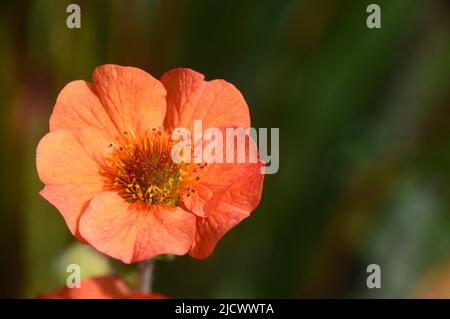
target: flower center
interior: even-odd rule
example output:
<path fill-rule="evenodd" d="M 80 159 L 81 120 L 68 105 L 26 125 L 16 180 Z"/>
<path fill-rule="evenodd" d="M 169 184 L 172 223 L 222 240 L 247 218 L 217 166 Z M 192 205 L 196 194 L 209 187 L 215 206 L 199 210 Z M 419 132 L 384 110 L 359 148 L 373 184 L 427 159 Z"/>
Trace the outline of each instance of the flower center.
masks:
<path fill-rule="evenodd" d="M 167 131 L 155 129 L 137 138 L 133 132 L 124 132 L 127 142 L 119 145 L 110 143 L 110 156 L 106 162 L 106 167 L 102 170 L 102 174 L 107 177 L 106 182 L 107 187 L 118 192 L 126 201 L 147 206 L 156 205 L 167 207 L 175 207 L 179 205 L 180 198 L 184 195 L 188 196 L 194 191 L 190 186 L 191 182 L 200 178 L 197 173 L 198 165 L 187 163 L 175 163 L 172 159 L 171 154 L 172 146 L 177 142 L 171 140 L 170 135 Z"/>

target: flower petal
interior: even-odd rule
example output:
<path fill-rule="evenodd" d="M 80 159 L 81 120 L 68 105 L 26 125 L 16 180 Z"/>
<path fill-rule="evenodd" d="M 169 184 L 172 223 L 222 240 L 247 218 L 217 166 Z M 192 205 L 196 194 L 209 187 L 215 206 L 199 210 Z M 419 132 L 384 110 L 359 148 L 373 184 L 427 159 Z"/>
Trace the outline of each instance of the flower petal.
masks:
<path fill-rule="evenodd" d="M 206 217 L 209 209 L 207 205 L 210 200 L 213 196 L 213 193 L 208 184 L 203 182 L 194 183 L 190 186 L 196 193 L 191 193 L 189 197 L 185 196 L 182 199 L 182 204 L 185 209 L 193 213 L 197 216 Z"/>
<path fill-rule="evenodd" d="M 100 66 L 95 69 L 93 73 L 93 88 L 106 110 L 118 132 L 121 134 L 125 131 L 134 130 L 137 134 L 142 134 L 148 129 L 162 126 L 166 111 L 166 91 L 161 83 L 143 70 L 133 67 L 127 67 L 109 64 Z"/>
<path fill-rule="evenodd" d="M 260 162 L 253 164 L 212 164 L 208 174 L 202 178 L 202 184 L 209 187 L 212 191 L 214 195 L 207 201 L 203 209 L 207 212 L 205 217 L 197 217 L 196 224 L 196 233 L 194 241 L 189 253 L 193 257 L 202 259 L 208 257 L 212 252 L 217 243 L 223 235 L 245 218 L 256 208 L 260 201 L 264 175 L 260 173 L 264 164 Z"/>
<path fill-rule="evenodd" d="M 202 159 L 203 165 L 208 164 L 200 170 L 200 179 L 193 182 L 190 186 L 193 191 L 186 196 L 182 196 L 182 205 L 189 211 L 200 217 L 206 217 L 210 212 L 214 211 L 226 191 L 233 185 L 246 178 L 250 174 L 254 174 L 257 169 L 261 169 L 264 165 L 258 158 L 258 151 L 257 146 L 253 139 L 242 130 L 237 134 L 233 135 L 234 139 L 229 142 L 227 137 L 226 128 L 221 128 L 222 138 L 222 152 L 219 151 L 214 148 L 214 152 L 217 157 L 209 158 L 213 155 L 207 154 Z M 206 150 L 210 141 L 203 139 L 203 150 Z M 228 157 L 233 161 L 227 164 Z M 238 141 L 240 138 L 244 143 Z M 243 163 L 236 163 L 239 161 L 243 161 Z M 220 147 L 220 145 L 215 145 L 215 147 Z"/>
<path fill-rule="evenodd" d="M 102 192 L 91 200 L 87 209 L 81 217 L 79 225 L 81 235 L 95 248 L 101 252 L 118 259 L 126 263 L 130 263 L 148 259 L 161 254 L 168 254 L 183 255 L 188 251 L 193 240 L 195 229 L 195 216 L 179 208 L 167 209 L 155 206 L 148 208 L 140 208 L 127 202 L 115 192 Z"/>
<path fill-rule="evenodd" d="M 133 131 L 140 133 L 148 129 L 161 126 L 165 117 L 166 107 L 165 100 L 166 92 L 162 84 L 148 73 L 137 68 L 114 65 L 103 65 L 95 69 L 93 73 L 93 84 L 83 81 L 73 81 L 66 85 L 58 96 L 50 122 L 50 130 L 81 128 L 96 128 L 103 132 L 111 139 L 121 139 L 124 131 Z"/>
<path fill-rule="evenodd" d="M 204 81 L 204 75 L 187 68 L 177 68 L 166 73 L 162 76 L 161 81 L 164 85 L 167 91 L 167 113 L 165 121 L 165 126 L 171 129 L 182 127 L 188 128 L 192 133 L 194 120 L 203 120 L 202 125 L 204 129 L 211 127 L 239 127 L 246 128 L 250 127 L 250 120 L 248 107 L 243 97 L 237 88 L 231 84 L 223 80 Z"/>
<path fill-rule="evenodd" d="M 108 113 L 93 90 L 92 85 L 85 81 L 79 80 L 68 83 L 62 90 L 58 96 L 53 112 L 50 119 L 50 131 L 61 129 L 95 128 L 103 132 L 112 139 L 119 134 Z"/>
<path fill-rule="evenodd" d="M 56 207 L 62 214 L 71 232 L 81 240 L 77 230 L 77 222 L 80 215 L 86 207 L 89 200 L 98 192 L 102 190 L 103 186 L 103 182 L 99 173 L 100 165 L 104 152 L 107 148 L 108 142 L 100 133 L 94 130 L 84 129 L 78 129 L 74 130 L 59 130 L 48 133 L 41 140 L 37 148 L 36 163 L 40 180 L 46 185 L 40 194 Z"/>

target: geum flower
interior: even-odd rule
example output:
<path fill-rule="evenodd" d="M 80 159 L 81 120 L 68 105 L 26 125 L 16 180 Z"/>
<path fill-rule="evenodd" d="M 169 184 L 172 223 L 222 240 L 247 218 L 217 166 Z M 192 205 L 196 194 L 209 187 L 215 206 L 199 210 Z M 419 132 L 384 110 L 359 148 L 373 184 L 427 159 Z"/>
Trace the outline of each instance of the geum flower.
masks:
<path fill-rule="evenodd" d="M 145 293 L 132 291 L 121 278 L 113 276 L 100 276 L 96 277 L 91 277 L 85 278 L 80 281 L 80 288 L 70 288 L 66 286 L 56 291 L 50 293 L 37 296 L 38 299 L 165 299 L 168 297 L 155 293 Z"/>
<path fill-rule="evenodd" d="M 220 238 L 233 227 L 249 215 L 258 205 L 262 193 L 263 175 L 260 170 L 264 165 L 259 159 L 254 163 L 191 163 L 175 163 L 168 154 L 173 144 L 169 134 L 176 128 L 188 128 L 192 133 L 194 120 L 202 120 L 203 131 L 209 127 L 226 128 L 250 128 L 249 109 L 240 92 L 231 84 L 223 80 L 204 81 L 204 76 L 190 69 L 174 69 L 163 75 L 160 81 L 138 68 L 104 64 L 93 71 L 93 84 L 81 80 L 68 83 L 59 94 L 50 121 L 50 132 L 42 138 L 37 148 L 37 168 L 40 179 L 46 185 L 40 194 L 59 210 L 72 233 L 82 242 L 90 244 L 99 251 L 130 264 L 162 254 L 182 255 L 187 253 L 196 258 L 205 258 L 209 256 Z"/>

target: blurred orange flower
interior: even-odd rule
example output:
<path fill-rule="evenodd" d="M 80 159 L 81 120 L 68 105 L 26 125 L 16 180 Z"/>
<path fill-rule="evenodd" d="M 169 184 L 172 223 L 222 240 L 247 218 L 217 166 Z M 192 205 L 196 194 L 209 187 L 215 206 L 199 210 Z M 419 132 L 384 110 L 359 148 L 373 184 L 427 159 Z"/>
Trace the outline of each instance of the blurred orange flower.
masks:
<path fill-rule="evenodd" d="M 413 298 L 432 299 L 450 299 L 450 262 L 446 261 L 445 263 L 434 266 L 431 271 L 424 276 L 419 282 L 413 291 L 412 296 Z"/>
<path fill-rule="evenodd" d="M 255 163 L 213 163 L 209 165 L 184 163 L 178 164 L 171 160 L 170 151 L 174 142 L 170 138 L 172 130 L 183 127 L 193 131 L 194 120 L 202 120 L 203 131 L 209 128 L 250 127 L 249 111 L 244 98 L 234 86 L 223 80 L 204 81 L 204 76 L 190 69 L 175 69 L 165 74 L 160 81 L 138 68 L 104 64 L 93 71 L 93 84 L 81 80 L 68 83 L 58 96 L 50 121 L 50 132 L 43 137 L 38 145 L 36 158 L 38 175 L 46 187 L 39 193 L 59 210 L 72 233 L 82 242 L 88 243 L 101 252 L 127 263 L 136 262 L 162 254 L 182 255 L 187 253 L 196 258 L 205 258 L 210 255 L 218 241 L 226 232 L 248 216 L 258 204 L 261 196 L 263 176 L 259 170 L 265 165 L 259 160 Z"/>
<path fill-rule="evenodd" d="M 82 279 L 80 283 L 80 288 L 74 288 L 64 287 L 57 291 L 51 293 L 38 296 L 39 299 L 166 299 L 167 297 L 155 293 L 147 294 L 139 292 L 132 292 L 123 280 L 117 277 L 109 276 L 102 276 L 98 277 L 93 277 Z"/>

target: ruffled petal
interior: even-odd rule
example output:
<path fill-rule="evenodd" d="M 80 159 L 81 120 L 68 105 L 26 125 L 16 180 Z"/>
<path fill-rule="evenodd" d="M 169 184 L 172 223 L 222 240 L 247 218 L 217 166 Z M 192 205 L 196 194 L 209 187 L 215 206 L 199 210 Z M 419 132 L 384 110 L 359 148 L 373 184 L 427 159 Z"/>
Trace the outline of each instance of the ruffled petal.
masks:
<path fill-rule="evenodd" d="M 207 217 L 197 217 L 196 222 L 196 232 L 194 242 L 189 252 L 192 257 L 203 259 L 208 257 L 212 252 L 217 243 L 224 234 L 248 216 L 258 206 L 261 196 L 264 175 L 261 174 L 262 162 L 255 164 L 236 164 L 232 167 L 225 163 L 223 168 L 218 167 L 211 170 L 211 173 L 216 173 L 210 177 L 216 176 L 216 184 L 219 189 L 223 187 L 222 183 L 227 183 L 228 185 L 225 191 L 216 192 L 214 196 L 209 200 L 207 205 L 210 205 L 215 208 L 208 212 Z M 216 164 L 213 166 L 219 166 L 222 164 Z M 214 188 L 213 183 L 210 188 Z M 226 170 L 225 166 L 229 167 Z"/>
<path fill-rule="evenodd" d="M 93 84 L 81 80 L 71 82 L 64 87 L 57 99 L 50 121 L 50 130 L 82 128 L 96 128 L 113 140 L 122 140 L 124 131 L 141 133 L 154 127 L 162 126 L 166 110 L 166 104 L 165 100 L 166 92 L 162 84 L 148 73 L 137 68 L 114 65 L 103 65 L 93 70 Z"/>
<path fill-rule="evenodd" d="M 125 132 L 133 131 L 141 136 L 148 129 L 162 127 L 166 111 L 166 91 L 160 81 L 154 78 L 149 74 L 142 70 L 134 67 L 127 67 L 109 64 L 97 67 L 93 73 L 93 87 L 116 129 L 121 135 Z"/>
<path fill-rule="evenodd" d="M 46 187 L 39 193 L 57 208 L 63 216 L 72 233 L 82 240 L 77 230 L 77 225 L 79 217 L 86 207 L 89 200 L 103 188 L 103 181 L 99 172 L 101 163 L 109 142 L 97 131 L 86 129 L 78 129 L 74 130 L 59 130 L 48 133 L 41 140 L 37 148 L 36 163 L 40 180 L 44 183 Z"/>
<path fill-rule="evenodd" d="M 96 249 L 114 258 L 120 259 L 125 263 L 130 263 L 148 259 L 161 254 L 183 255 L 188 251 L 193 241 L 195 229 L 195 216 L 179 208 L 167 209 L 156 206 L 141 208 L 126 201 L 115 192 L 102 192 L 94 197 L 90 202 L 88 207 L 80 219 L 79 225 L 81 235 Z"/>
<path fill-rule="evenodd" d="M 202 120 L 203 129 L 210 127 L 237 127 L 246 128 L 250 127 L 250 120 L 248 107 L 242 95 L 236 87 L 229 83 L 223 80 L 204 81 L 204 75 L 187 68 L 177 68 L 166 73 L 162 76 L 161 81 L 164 85 L 167 91 L 167 112 L 165 122 L 165 126 L 171 129 L 182 127 L 187 128 L 193 133 L 194 120 Z"/>
<path fill-rule="evenodd" d="M 182 205 L 189 211 L 201 217 L 205 217 L 214 210 L 227 190 L 235 184 L 253 174 L 264 165 L 259 159 L 258 150 L 256 144 L 250 136 L 241 131 L 243 140 L 245 143 L 243 149 L 236 134 L 232 140 L 227 141 L 226 133 L 226 129 L 222 127 L 218 133 L 222 133 L 222 147 L 221 151 L 214 148 L 213 154 L 209 155 L 205 152 L 210 142 L 205 138 L 201 141 L 203 145 L 202 169 L 200 169 L 200 179 L 193 182 L 190 186 L 193 191 L 187 196 L 183 196 L 182 201 Z M 229 157 L 231 162 L 227 163 Z"/>
<path fill-rule="evenodd" d="M 59 94 L 50 119 L 50 131 L 62 129 L 78 129 L 82 128 L 97 129 L 111 139 L 119 134 L 108 113 L 93 90 L 92 85 L 85 81 L 79 80 L 68 83 Z"/>

